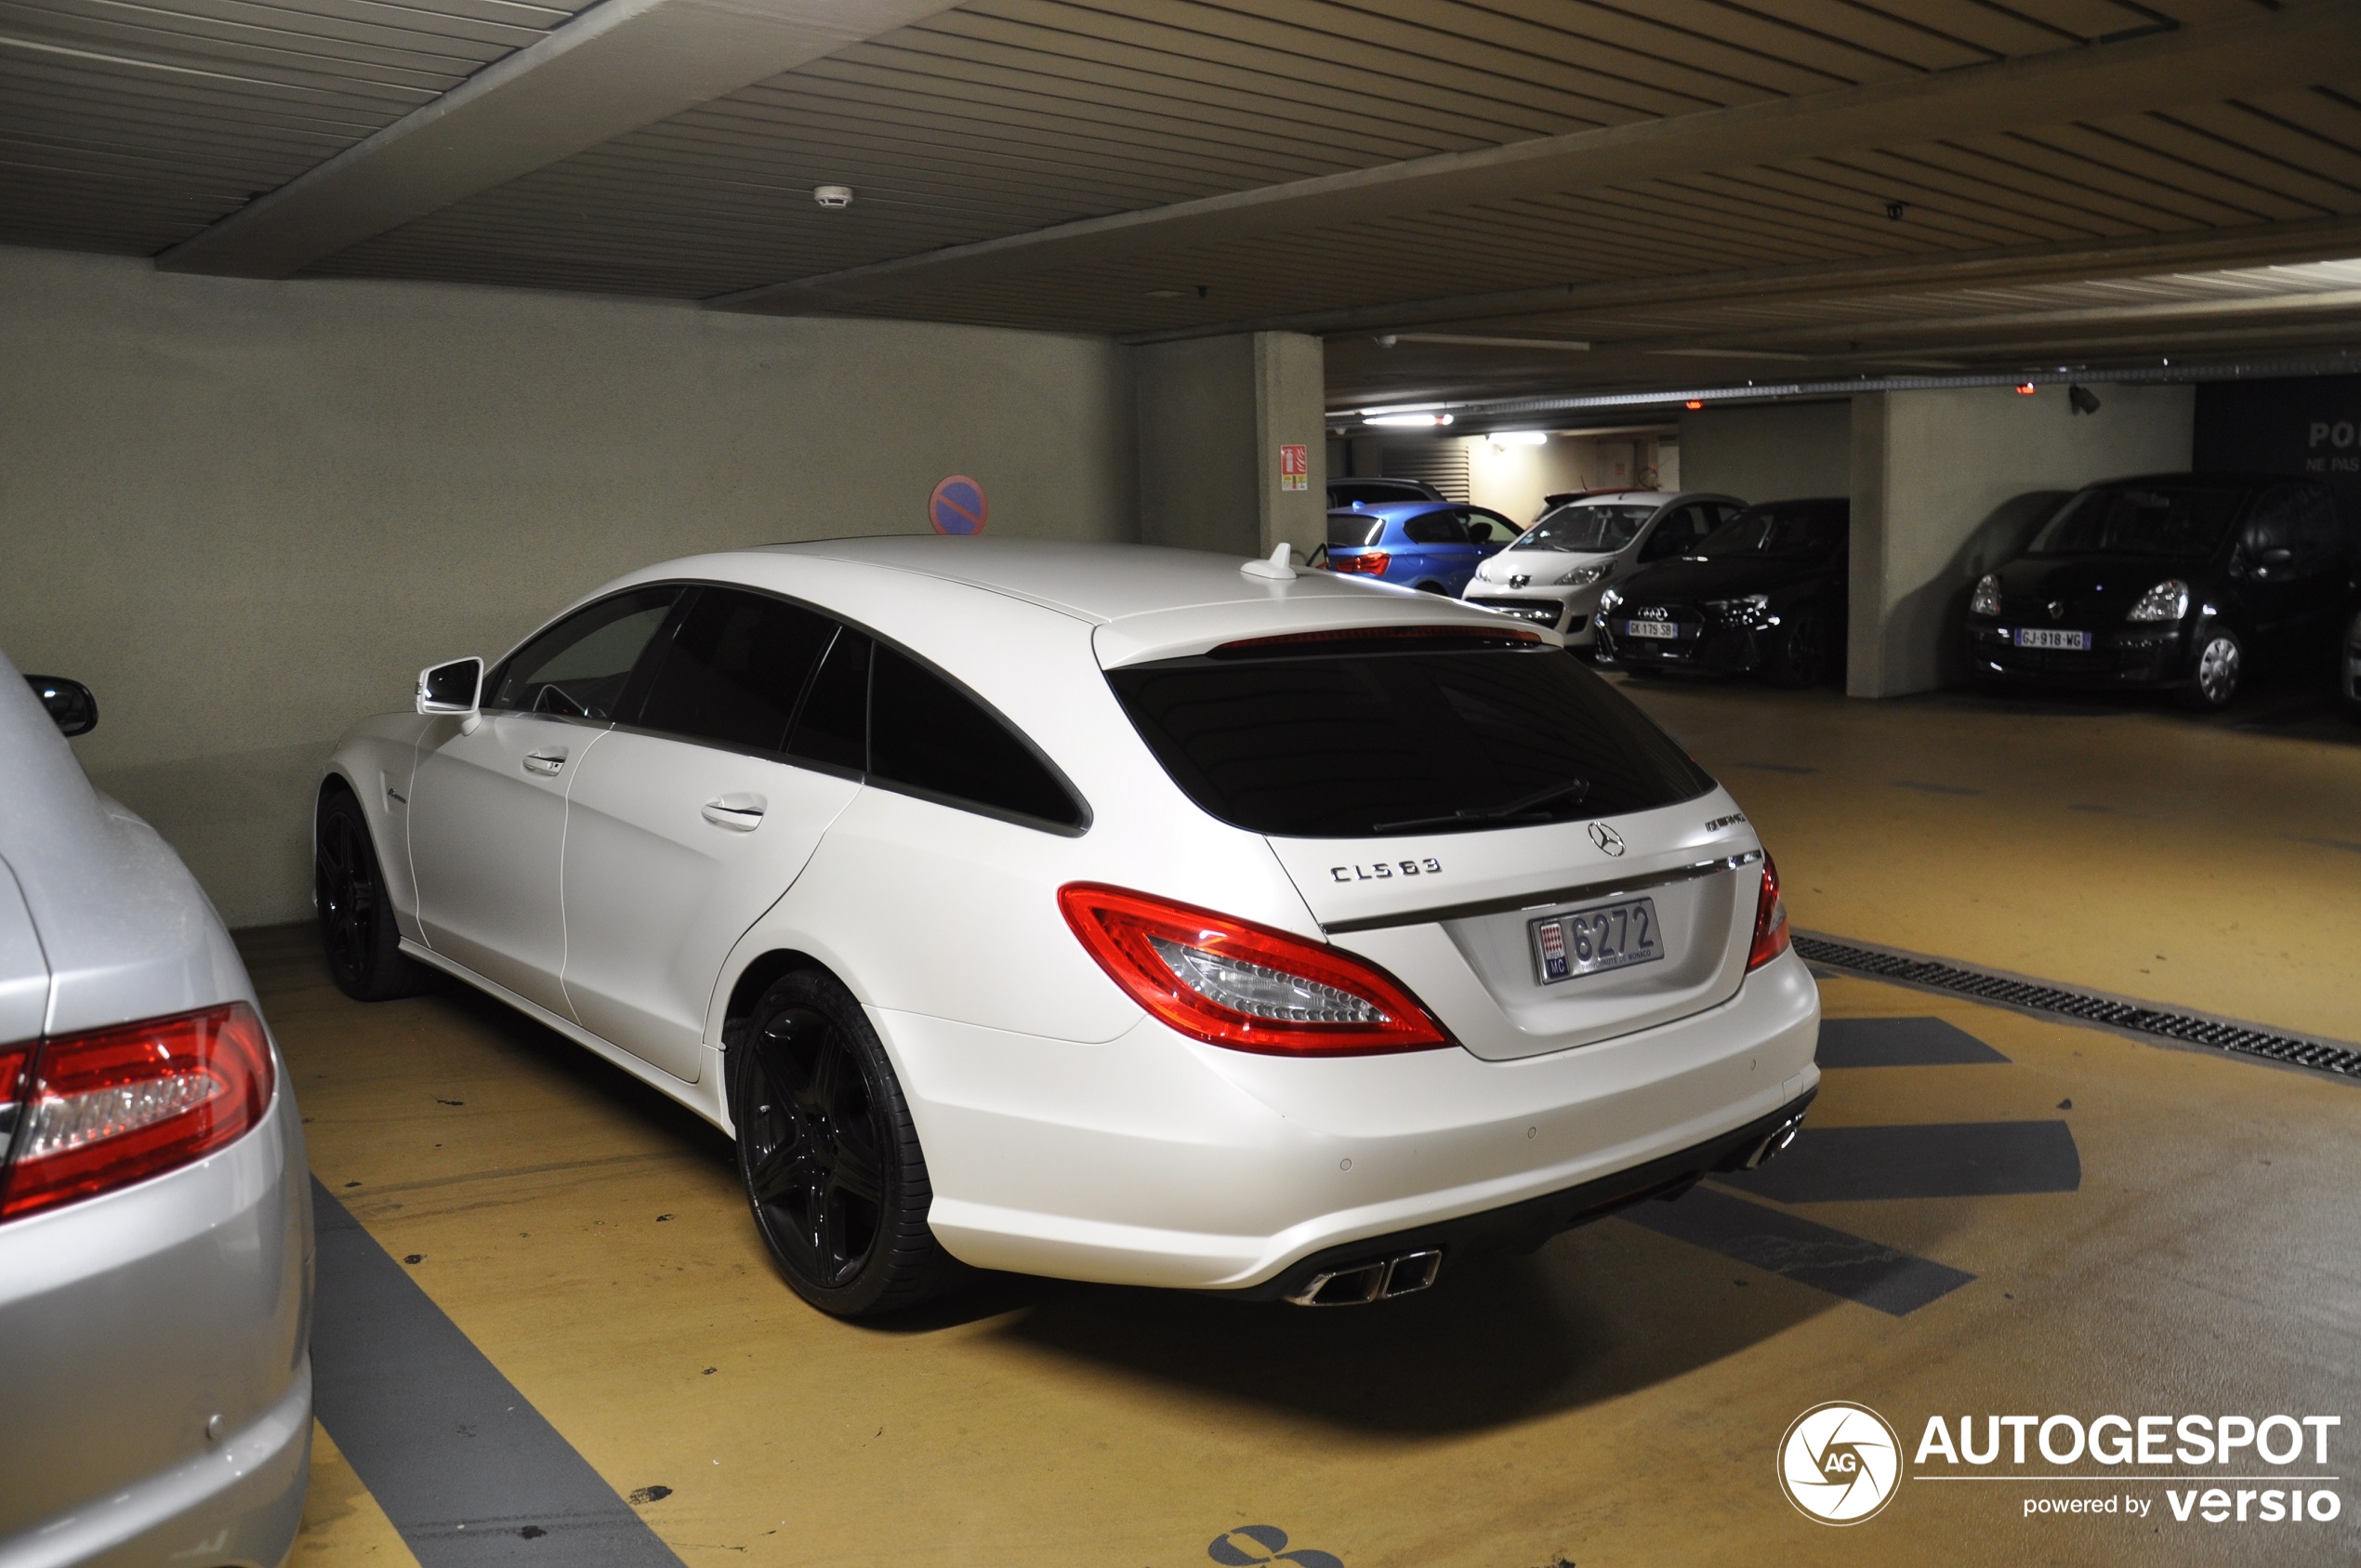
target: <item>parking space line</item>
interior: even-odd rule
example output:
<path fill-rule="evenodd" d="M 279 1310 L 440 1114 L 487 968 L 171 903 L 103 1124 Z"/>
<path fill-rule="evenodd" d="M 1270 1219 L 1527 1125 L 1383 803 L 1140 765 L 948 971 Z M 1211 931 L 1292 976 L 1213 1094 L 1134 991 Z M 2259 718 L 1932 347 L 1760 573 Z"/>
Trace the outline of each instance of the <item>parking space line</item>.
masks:
<path fill-rule="evenodd" d="M 1971 1034 L 1945 1020 L 1930 1017 L 1823 1019 L 1815 1061 L 1822 1069 L 2003 1063 L 2010 1059 Z"/>
<path fill-rule="evenodd" d="M 2078 1153 L 2067 1123 L 2061 1120 L 1808 1128 L 1776 1159 L 1756 1169 L 1714 1179 L 1783 1204 L 2069 1192 L 2078 1190 L 2082 1174 Z"/>
<path fill-rule="evenodd" d="M 313 1179 L 318 1264 L 312 1349 L 317 1417 L 424 1568 L 476 1568 L 527 1561 L 579 1568 L 680 1568 L 679 1560 L 320 1182 Z"/>
<path fill-rule="evenodd" d="M 1905 1316 L 1972 1282 L 1977 1276 L 1708 1187 L 1699 1187 L 1673 1203 L 1642 1202 L 1620 1211 L 1618 1219 L 1896 1317 Z"/>

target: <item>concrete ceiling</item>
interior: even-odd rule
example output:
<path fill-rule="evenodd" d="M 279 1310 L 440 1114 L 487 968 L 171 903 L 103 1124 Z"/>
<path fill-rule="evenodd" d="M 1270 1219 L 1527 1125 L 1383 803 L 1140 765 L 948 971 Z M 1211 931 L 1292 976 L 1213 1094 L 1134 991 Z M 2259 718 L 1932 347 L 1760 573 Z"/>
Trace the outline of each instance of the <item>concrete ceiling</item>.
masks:
<path fill-rule="evenodd" d="M 2281 7 L 2243 0 L 608 0 L 578 14 L 563 0 L 0 0 L 0 241 L 161 256 L 165 267 L 254 276 L 428 278 L 702 298 L 733 310 L 889 315 L 1159 338 L 1270 325 L 1328 335 L 1332 396 L 1342 403 L 1743 382 L 1761 375 L 1878 374 L 2318 349 L 2350 343 L 2361 277 L 2302 264 L 2361 257 L 2361 3 L 2334 0 Z M 849 211 L 822 212 L 810 194 L 822 182 L 855 188 Z"/>

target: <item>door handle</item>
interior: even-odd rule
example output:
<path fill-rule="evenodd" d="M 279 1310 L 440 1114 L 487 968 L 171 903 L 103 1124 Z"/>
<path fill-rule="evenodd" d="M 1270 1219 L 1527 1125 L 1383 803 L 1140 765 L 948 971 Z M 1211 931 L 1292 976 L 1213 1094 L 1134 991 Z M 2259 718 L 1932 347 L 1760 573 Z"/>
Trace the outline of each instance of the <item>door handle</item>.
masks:
<path fill-rule="evenodd" d="M 708 824 L 732 831 L 750 832 L 760 826 L 768 802 L 757 796 L 731 795 L 705 803 L 701 814 Z"/>
<path fill-rule="evenodd" d="M 526 755 L 522 759 L 522 766 L 526 771 L 545 775 L 554 776 L 560 772 L 567 760 L 567 753 L 561 750 L 538 752 Z"/>

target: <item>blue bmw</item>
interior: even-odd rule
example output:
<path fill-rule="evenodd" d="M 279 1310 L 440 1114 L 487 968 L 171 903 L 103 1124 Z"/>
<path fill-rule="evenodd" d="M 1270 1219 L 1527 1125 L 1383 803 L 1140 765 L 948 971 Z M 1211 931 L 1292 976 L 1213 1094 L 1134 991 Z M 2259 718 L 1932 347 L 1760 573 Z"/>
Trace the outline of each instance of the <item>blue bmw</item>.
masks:
<path fill-rule="evenodd" d="M 1469 583 L 1480 560 L 1505 547 L 1523 531 L 1499 513 L 1461 503 L 1401 500 L 1340 507 L 1328 512 L 1326 565 L 1330 572 L 1357 575 L 1456 597 Z"/>

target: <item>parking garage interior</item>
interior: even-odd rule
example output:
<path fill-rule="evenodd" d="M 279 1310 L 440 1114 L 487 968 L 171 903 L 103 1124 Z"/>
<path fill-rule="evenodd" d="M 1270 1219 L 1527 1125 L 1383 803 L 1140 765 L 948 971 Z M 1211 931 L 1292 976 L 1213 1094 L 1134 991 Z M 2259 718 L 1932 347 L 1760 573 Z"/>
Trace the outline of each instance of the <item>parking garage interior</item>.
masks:
<path fill-rule="evenodd" d="M 314 1416 L 296 1564 L 1085 1562 L 1546 1568 L 1667 1562 L 2347 1562 L 2359 1517 L 2341 1459 L 2361 1437 L 2360 1171 L 2361 734 L 2361 9 L 2341 0 L 1902 0 L 1513 6 L 1458 0 L 26 0 L 0 23 L 0 654 L 95 692 L 101 721 L 71 745 L 95 787 L 155 826 L 235 937 L 301 1113 L 315 1225 Z M 351 723 L 410 706 L 421 669 L 505 649 L 620 574 L 671 558 L 774 543 L 936 533 L 1318 560 L 1335 480 L 1405 479 L 1524 526 L 1586 491 L 1848 504 L 1834 665 L 1800 689 L 1579 656 L 1728 790 L 1768 850 L 1823 1010 L 1812 1115 L 1782 1157 L 1444 1273 L 1430 1291 L 1341 1311 L 993 1272 L 902 1315 L 839 1322 L 786 1289 L 748 1220 L 731 1136 L 549 1028 L 461 983 L 365 1005 L 332 984 L 314 909 L 322 768 Z M 1989 679 L 1976 597 L 2083 488 L 2146 475 L 2313 488 L 2338 506 L 2347 550 L 2315 623 L 2252 644 L 2232 695 Z M 1932 1417 L 2170 1413 L 2330 1417 L 2300 1522 L 2176 1511 L 2181 1489 L 2259 1487 L 2257 1460 L 1948 1469 L 1920 1440 Z M 1845 1400 L 1881 1411 L 1910 1460 L 1891 1509 L 1835 1530 L 1782 1490 L 1774 1458 L 1793 1421 Z M 40 1535 L 74 1499 L 15 1496 L 0 1509 L 0 1564 L 49 1562 Z M 225 1567 L 200 1537 L 117 1558 Z"/>

